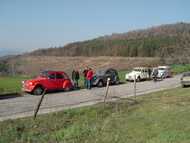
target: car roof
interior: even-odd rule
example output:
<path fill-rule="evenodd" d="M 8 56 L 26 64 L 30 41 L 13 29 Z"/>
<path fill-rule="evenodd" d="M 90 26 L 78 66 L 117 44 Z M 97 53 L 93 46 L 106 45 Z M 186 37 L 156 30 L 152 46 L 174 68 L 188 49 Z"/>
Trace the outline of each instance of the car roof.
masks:
<path fill-rule="evenodd" d="M 136 68 L 132 68 L 135 69 L 150 69 L 147 67 L 134 67 Z"/>
<path fill-rule="evenodd" d="M 97 72 L 105 72 L 109 70 L 118 71 L 116 69 L 110 68 L 106 68 L 102 69 L 98 69 Z"/>
<path fill-rule="evenodd" d="M 52 73 L 66 73 L 64 71 L 60 71 L 50 70 L 45 70 L 41 72 Z"/>
<path fill-rule="evenodd" d="M 166 68 L 167 69 L 171 67 L 167 66 L 158 66 L 158 68 Z"/>

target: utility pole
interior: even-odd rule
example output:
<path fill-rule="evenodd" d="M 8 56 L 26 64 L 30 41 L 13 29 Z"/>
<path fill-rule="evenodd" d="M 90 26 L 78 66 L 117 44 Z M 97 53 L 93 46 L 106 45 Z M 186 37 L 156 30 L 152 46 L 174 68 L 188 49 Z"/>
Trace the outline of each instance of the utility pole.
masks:
<path fill-rule="evenodd" d="M 106 92 L 104 98 L 104 106 L 105 108 L 106 99 L 108 95 L 109 86 L 110 80 L 110 78 L 107 79 Z"/>

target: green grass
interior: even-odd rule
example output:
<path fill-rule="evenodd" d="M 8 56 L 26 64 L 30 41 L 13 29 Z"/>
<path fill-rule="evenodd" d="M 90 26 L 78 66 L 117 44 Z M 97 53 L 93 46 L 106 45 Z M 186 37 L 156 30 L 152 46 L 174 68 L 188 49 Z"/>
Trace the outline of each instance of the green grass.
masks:
<path fill-rule="evenodd" d="M 0 122 L 0 143 L 9 143 L 16 142 L 20 143 L 31 142 L 39 143 L 47 142 L 52 143 L 56 142 L 69 143 L 190 143 L 190 137 L 190 88 L 175 88 L 177 89 L 168 90 L 137 97 L 137 102 L 128 99 L 112 103 L 107 103 L 106 108 L 101 104 L 89 107 L 84 107 L 76 109 L 72 109 L 60 112 L 43 115 L 38 116 L 36 122 L 31 118 L 27 118 Z"/>
<path fill-rule="evenodd" d="M 173 64 L 175 65 L 171 65 L 171 67 L 172 73 L 177 74 L 185 72 L 190 71 L 190 64 L 183 64 L 185 65 L 179 64 Z"/>
<path fill-rule="evenodd" d="M 125 79 L 126 72 L 127 73 L 131 72 L 129 71 L 131 70 L 122 70 L 118 72 L 119 76 L 121 82 L 126 82 Z"/>
<path fill-rule="evenodd" d="M 0 94 L 4 93 L 17 92 L 21 92 L 21 85 L 22 87 L 21 82 L 23 80 L 28 79 L 28 77 L 24 76 L 0 76 Z"/>

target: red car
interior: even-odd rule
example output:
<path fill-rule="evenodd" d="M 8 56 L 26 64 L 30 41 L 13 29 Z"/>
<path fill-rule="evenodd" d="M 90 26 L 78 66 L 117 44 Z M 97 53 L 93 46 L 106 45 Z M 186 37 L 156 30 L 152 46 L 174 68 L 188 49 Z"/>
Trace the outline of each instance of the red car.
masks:
<path fill-rule="evenodd" d="M 22 82 L 23 86 L 23 91 L 26 92 L 32 93 L 36 95 L 41 95 L 46 88 L 47 91 L 62 90 L 69 90 L 73 89 L 73 85 L 71 81 L 66 73 L 62 71 L 43 71 L 38 77 L 34 79 L 28 80 Z"/>

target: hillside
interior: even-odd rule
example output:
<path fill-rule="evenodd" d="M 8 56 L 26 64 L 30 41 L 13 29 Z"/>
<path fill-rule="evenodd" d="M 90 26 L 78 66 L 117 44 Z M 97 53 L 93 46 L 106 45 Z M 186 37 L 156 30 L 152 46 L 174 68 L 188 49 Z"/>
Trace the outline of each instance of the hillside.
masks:
<path fill-rule="evenodd" d="M 64 70 L 70 73 L 73 68 L 77 68 L 81 70 L 88 66 L 92 67 L 95 70 L 99 68 L 112 67 L 121 70 L 125 69 L 129 69 L 135 66 L 154 66 L 162 64 L 185 63 L 190 63 L 190 24 L 184 23 L 180 23 L 176 24 L 164 25 L 141 30 L 133 31 L 127 33 L 119 34 L 113 34 L 109 36 L 105 36 L 90 40 L 81 42 L 77 42 L 69 44 L 63 47 L 56 48 L 42 49 L 37 50 L 30 53 L 16 56 L 6 57 L 0 59 L 0 74 L 8 73 L 12 74 L 17 73 L 34 75 L 45 69 L 53 69 Z"/>
<path fill-rule="evenodd" d="M 63 47 L 55 48 L 41 49 L 31 52 L 30 55 L 35 55 L 42 56 L 40 55 L 53 56 L 113 56 L 136 57 L 172 57 L 170 58 L 177 57 L 182 57 L 184 58 L 190 56 L 190 24 L 186 23 L 179 23 L 173 24 L 163 25 L 142 30 L 138 30 L 120 34 L 113 34 L 109 36 L 98 37 L 98 38 L 86 41 L 72 43 L 67 45 Z"/>

